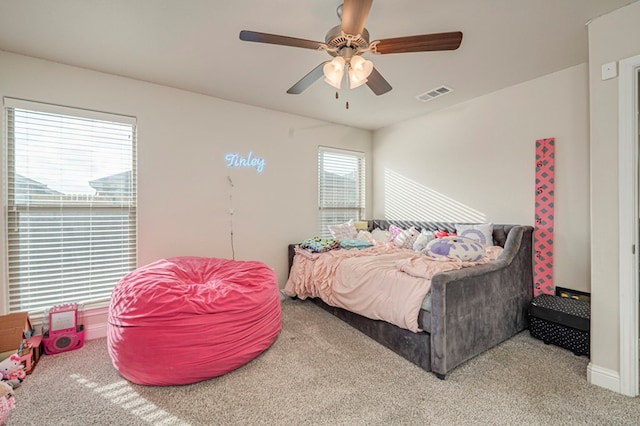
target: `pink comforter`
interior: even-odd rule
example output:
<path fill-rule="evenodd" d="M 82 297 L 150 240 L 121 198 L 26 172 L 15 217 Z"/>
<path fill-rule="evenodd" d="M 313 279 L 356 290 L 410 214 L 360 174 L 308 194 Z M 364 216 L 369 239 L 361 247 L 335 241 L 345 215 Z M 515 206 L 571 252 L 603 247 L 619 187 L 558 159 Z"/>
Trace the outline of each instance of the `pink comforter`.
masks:
<path fill-rule="evenodd" d="M 418 325 L 418 316 L 423 300 L 431 288 L 431 279 L 435 273 L 491 262 L 496 259 L 502 251 L 501 247 L 486 247 L 486 257 L 476 262 L 463 262 L 445 258 L 431 259 L 410 250 L 397 248 L 391 244 L 380 244 L 367 249 L 335 250 L 321 254 L 311 254 L 297 248 L 290 274 L 284 290 L 285 294 L 303 299 L 310 297 L 319 297 L 327 304 L 345 309 L 376 320 L 383 320 L 414 332 L 421 331 Z"/>

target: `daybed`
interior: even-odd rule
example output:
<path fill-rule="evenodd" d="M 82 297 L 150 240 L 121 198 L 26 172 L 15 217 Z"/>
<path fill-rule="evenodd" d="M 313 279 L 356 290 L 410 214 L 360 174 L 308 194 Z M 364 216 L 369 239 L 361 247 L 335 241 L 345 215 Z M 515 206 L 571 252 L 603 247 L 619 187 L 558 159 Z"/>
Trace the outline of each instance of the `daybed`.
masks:
<path fill-rule="evenodd" d="M 427 371 L 431 371 L 441 380 L 454 368 L 511 337 L 528 327 L 527 308 L 533 296 L 532 245 L 533 227 L 527 226 L 493 224 L 493 243 L 503 248 L 497 258 L 487 263 L 436 273 L 421 280 L 430 281 L 430 290 L 424 300 L 420 300 L 417 318 L 408 318 L 406 322 L 417 321 L 417 327 L 412 331 L 400 324 L 395 325 L 385 320 L 369 318 L 340 307 L 341 303 L 326 297 L 327 287 L 334 284 L 334 280 L 323 279 L 317 291 L 301 291 L 300 277 L 294 277 L 303 265 L 310 265 L 307 256 L 302 254 L 295 244 L 289 245 L 289 260 L 290 274 L 284 292 L 291 297 L 310 300 L 380 343 Z M 391 224 L 404 229 L 414 225 L 417 229 L 455 231 L 455 224 L 446 223 L 374 220 L 368 222 L 369 230 L 377 228 L 388 229 Z M 340 273 L 341 269 L 349 268 L 351 273 L 355 270 L 353 262 L 338 261 L 328 268 Z M 402 260 L 418 262 L 419 255 L 409 254 L 413 260 Z M 397 276 L 403 272 L 391 271 L 389 277 Z M 341 250 L 355 253 L 359 250 Z M 318 255 L 325 256 L 334 251 Z M 350 275 L 342 271 L 343 276 Z M 376 318 L 375 314 L 367 316 Z"/>

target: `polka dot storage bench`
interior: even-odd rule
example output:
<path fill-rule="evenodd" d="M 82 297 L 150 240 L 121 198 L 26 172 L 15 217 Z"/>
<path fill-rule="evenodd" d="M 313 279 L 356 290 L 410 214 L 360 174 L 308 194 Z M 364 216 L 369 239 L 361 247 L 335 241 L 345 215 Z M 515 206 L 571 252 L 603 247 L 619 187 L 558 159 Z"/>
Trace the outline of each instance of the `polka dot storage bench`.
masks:
<path fill-rule="evenodd" d="M 162 386 L 189 384 L 223 375 L 249 362 L 271 346 L 281 330 L 281 315 L 280 296 L 276 276 L 273 270 L 261 262 L 199 257 L 176 257 L 160 260 L 139 268 L 123 277 L 113 291 L 108 317 L 108 351 L 115 369 L 125 378 L 137 384 Z"/>
<path fill-rule="evenodd" d="M 545 294 L 541 294 L 533 298 L 529 306 L 530 334 L 534 337 L 542 340 L 547 344 L 553 344 L 571 350 L 574 354 L 590 356 L 590 304 L 584 301 Z"/>

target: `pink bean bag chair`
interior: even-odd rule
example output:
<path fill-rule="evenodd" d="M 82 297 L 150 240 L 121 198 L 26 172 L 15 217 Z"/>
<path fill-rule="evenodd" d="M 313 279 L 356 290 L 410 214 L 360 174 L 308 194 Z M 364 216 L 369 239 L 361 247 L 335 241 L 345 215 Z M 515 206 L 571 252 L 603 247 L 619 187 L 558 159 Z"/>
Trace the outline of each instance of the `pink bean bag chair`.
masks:
<path fill-rule="evenodd" d="M 198 257 L 177 257 L 157 261 L 133 271 L 122 278 L 113 291 L 108 316 L 108 351 L 115 369 L 125 378 L 134 383 L 145 385 L 179 385 L 192 383 L 223 375 L 245 364 L 270 347 L 277 337 L 281 328 L 280 295 L 274 270 L 260 262 Z"/>

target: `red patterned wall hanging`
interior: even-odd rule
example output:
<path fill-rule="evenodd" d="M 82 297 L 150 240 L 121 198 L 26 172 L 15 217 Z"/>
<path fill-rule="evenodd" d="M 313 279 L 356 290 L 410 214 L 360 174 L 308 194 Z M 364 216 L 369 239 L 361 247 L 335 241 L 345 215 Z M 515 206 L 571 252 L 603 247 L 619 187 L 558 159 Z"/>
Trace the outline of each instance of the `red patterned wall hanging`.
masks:
<path fill-rule="evenodd" d="M 553 273 L 553 249 L 554 217 L 554 185 L 555 151 L 555 138 L 536 140 L 535 207 L 534 250 L 534 295 L 545 294 L 554 294 Z"/>

